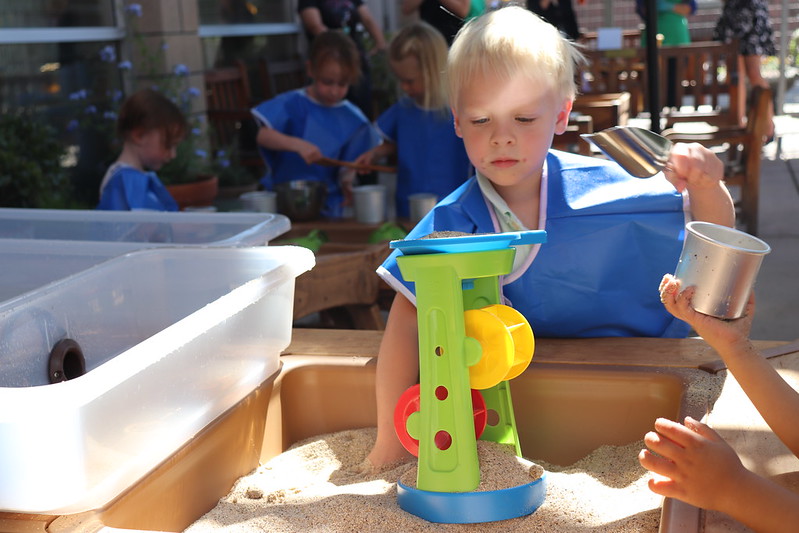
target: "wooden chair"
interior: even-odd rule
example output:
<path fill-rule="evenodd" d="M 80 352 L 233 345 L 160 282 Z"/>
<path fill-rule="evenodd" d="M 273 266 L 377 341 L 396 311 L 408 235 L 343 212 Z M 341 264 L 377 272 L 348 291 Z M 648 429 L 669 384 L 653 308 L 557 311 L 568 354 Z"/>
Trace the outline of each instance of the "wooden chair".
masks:
<path fill-rule="evenodd" d="M 584 54 L 588 62 L 580 73 L 580 81 L 581 93 L 579 97 L 584 99 L 597 95 L 617 94 L 627 92 L 630 96 L 629 109 L 631 116 L 636 116 L 643 111 L 646 92 L 646 58 L 644 49 L 637 47 L 618 50 L 585 50 Z M 595 124 L 596 132 L 601 129 Z"/>
<path fill-rule="evenodd" d="M 642 33 L 640 29 L 622 29 L 622 48 L 640 48 L 641 44 L 641 37 Z M 597 45 L 598 32 L 594 31 L 585 31 L 580 39 L 580 43 L 590 50 L 595 50 Z"/>
<path fill-rule="evenodd" d="M 262 57 L 259 61 L 260 82 L 264 93 L 264 99 L 269 99 L 281 93 L 294 89 L 300 88 L 306 85 L 307 79 L 305 62 L 298 58 L 279 61 L 271 60 Z"/>
<path fill-rule="evenodd" d="M 679 46 L 663 47 L 659 49 L 661 69 L 660 84 L 660 95 L 663 100 L 668 90 L 667 64 L 671 61 L 675 69 L 675 85 L 672 90 L 679 105 L 672 107 L 664 107 L 661 118 L 665 120 L 667 128 L 677 122 L 707 122 L 713 126 L 726 127 L 740 127 L 744 126 L 745 108 L 745 89 L 743 76 L 739 69 L 738 42 L 724 43 L 715 42 L 697 42 Z M 691 104 L 685 105 L 686 99 L 690 100 Z"/>
<path fill-rule="evenodd" d="M 574 114 L 570 118 L 565 133 L 554 136 L 552 144 L 553 149 L 584 155 L 591 155 L 591 148 L 588 142 L 580 136 L 581 134 L 588 133 L 593 133 L 593 118 L 589 115 L 584 115 Z"/>
<path fill-rule="evenodd" d="M 723 150 L 719 155 L 725 162 L 725 181 L 728 185 L 740 187 L 740 194 L 736 204 L 740 225 L 750 234 L 756 235 L 758 231 L 759 192 L 761 157 L 770 117 L 769 108 L 772 104 L 771 89 L 756 87 L 752 90 L 745 127 L 737 127 L 719 128 L 714 131 L 703 133 L 678 132 L 672 129 L 663 132 L 664 136 L 675 142 L 697 142 L 709 147 Z"/>
<path fill-rule="evenodd" d="M 264 164 L 256 149 L 255 137 L 257 133 L 257 126 L 250 112 L 251 102 L 249 79 L 246 65 L 238 59 L 235 66 L 210 70 L 205 72 L 205 80 L 207 115 L 210 127 L 211 147 L 214 151 L 237 146 L 240 156 L 240 164 L 260 171 Z"/>

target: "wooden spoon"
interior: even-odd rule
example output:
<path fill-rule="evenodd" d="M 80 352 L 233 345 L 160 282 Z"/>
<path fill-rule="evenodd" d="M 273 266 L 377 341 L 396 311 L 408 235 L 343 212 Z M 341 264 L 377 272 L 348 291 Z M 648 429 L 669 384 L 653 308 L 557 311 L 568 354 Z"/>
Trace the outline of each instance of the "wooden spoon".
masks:
<path fill-rule="evenodd" d="M 343 161 L 325 157 L 315 161 L 315 165 L 341 167 L 362 171 L 371 171 L 392 173 L 396 173 L 397 169 L 394 167 L 378 165 L 364 164 L 358 164 L 351 162 Z"/>

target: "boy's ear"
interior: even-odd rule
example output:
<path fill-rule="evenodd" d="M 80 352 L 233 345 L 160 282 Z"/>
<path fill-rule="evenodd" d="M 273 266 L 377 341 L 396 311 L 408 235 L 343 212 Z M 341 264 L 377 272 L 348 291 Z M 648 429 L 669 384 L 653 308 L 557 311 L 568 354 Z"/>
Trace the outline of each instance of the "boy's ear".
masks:
<path fill-rule="evenodd" d="M 570 114 L 573 106 L 573 99 L 565 99 L 561 108 L 557 116 L 555 128 L 555 134 L 561 134 L 565 132 L 568 125 L 569 119 Z"/>
<path fill-rule="evenodd" d="M 135 144 L 141 143 L 144 137 L 147 132 L 142 128 L 137 128 L 130 131 L 127 138 Z"/>
<path fill-rule="evenodd" d="M 451 107 L 451 111 L 454 119 L 454 127 L 456 135 L 461 138 L 463 137 L 462 132 L 460 128 L 460 123 L 458 115 L 455 109 Z"/>

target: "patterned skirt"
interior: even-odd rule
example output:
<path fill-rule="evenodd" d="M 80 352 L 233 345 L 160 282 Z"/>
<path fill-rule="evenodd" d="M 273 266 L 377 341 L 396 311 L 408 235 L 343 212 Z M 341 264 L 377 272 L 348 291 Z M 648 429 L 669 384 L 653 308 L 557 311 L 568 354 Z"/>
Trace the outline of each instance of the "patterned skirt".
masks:
<path fill-rule="evenodd" d="M 768 10 L 768 3 L 763 0 L 725 0 L 722 14 L 715 27 L 713 36 L 714 40 L 728 42 L 737 38 L 740 45 L 740 54 L 747 55 L 772 56 L 776 54 L 773 38 L 773 31 Z"/>

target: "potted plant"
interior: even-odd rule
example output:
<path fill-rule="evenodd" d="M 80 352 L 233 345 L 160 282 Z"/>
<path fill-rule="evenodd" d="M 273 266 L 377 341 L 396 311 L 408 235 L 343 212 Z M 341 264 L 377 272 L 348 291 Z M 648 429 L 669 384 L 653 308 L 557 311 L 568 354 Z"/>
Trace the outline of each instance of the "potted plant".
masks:
<path fill-rule="evenodd" d="M 55 129 L 29 114 L 16 114 L 0 115 L 0 207 L 52 208 L 67 207 L 71 202 L 71 189 L 66 170 L 61 164 L 66 151 L 58 138 Z"/>
<path fill-rule="evenodd" d="M 218 196 L 221 198 L 237 198 L 242 194 L 247 192 L 254 191 L 258 188 L 258 178 L 252 170 L 242 164 L 240 155 L 240 151 L 236 145 L 223 149 L 217 150 L 212 161 L 212 168 L 219 181 L 219 191 Z"/>

